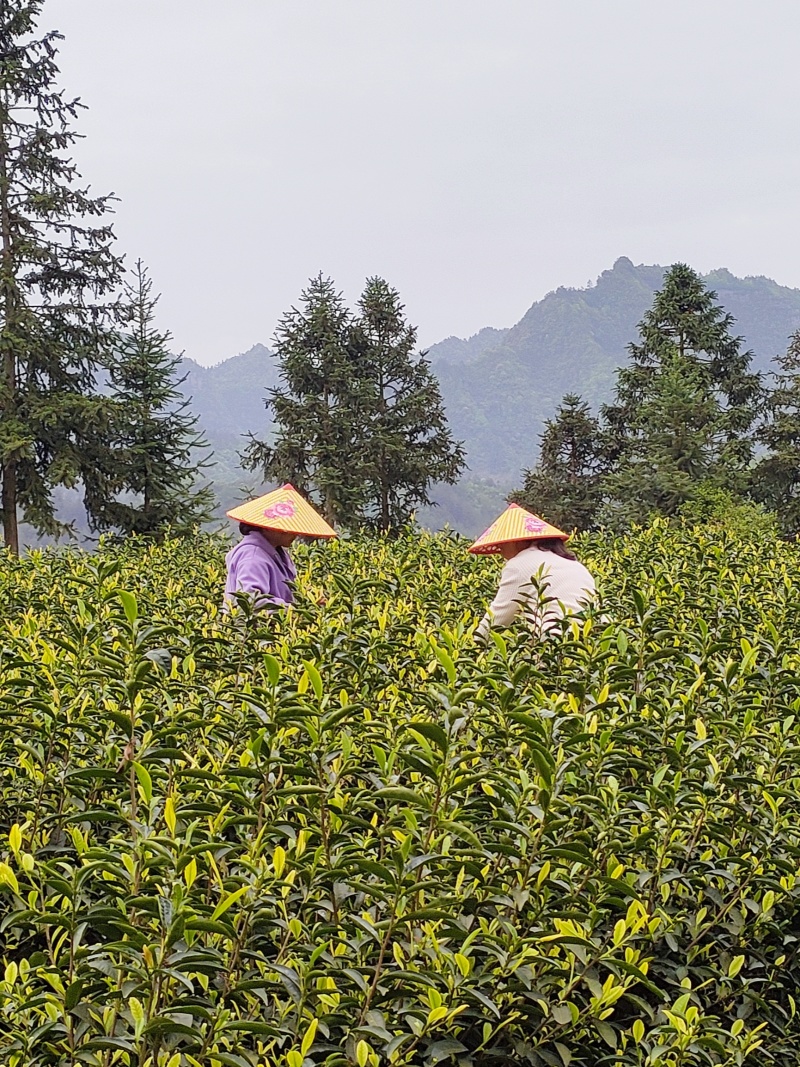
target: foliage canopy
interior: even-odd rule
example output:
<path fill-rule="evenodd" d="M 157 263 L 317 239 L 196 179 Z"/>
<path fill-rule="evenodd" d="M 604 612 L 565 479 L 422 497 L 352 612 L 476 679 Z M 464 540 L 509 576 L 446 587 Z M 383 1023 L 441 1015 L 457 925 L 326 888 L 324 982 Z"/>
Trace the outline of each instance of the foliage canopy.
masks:
<path fill-rule="evenodd" d="M 115 530 L 123 534 L 160 535 L 170 526 L 175 532 L 186 532 L 210 519 L 214 504 L 213 490 L 201 480 L 209 459 L 198 458 L 198 451 L 207 447 L 180 387 L 185 379 L 178 376 L 182 357 L 170 353 L 171 333 L 158 330 L 154 323 L 158 296 L 152 295 L 153 283 L 141 259 L 136 264 L 131 282 L 125 284 L 125 300 L 120 315 L 122 328 L 109 369 L 110 392 L 114 405 L 114 417 L 109 437 L 111 456 L 109 464 L 110 492 L 94 521 L 95 528 Z"/>
<path fill-rule="evenodd" d="M 798 763 L 798 548 L 661 524 L 623 539 L 580 540 L 580 553 L 598 576 L 606 616 L 572 624 L 564 638 L 532 648 L 523 631 L 496 635 L 488 651 L 476 653 L 470 633 L 497 581 L 492 562 L 467 558 L 463 541 L 441 537 L 353 540 L 299 551 L 299 603 L 290 613 L 232 628 L 219 615 L 224 544 L 208 539 L 102 547 L 98 555 L 46 552 L 0 563 L 0 897 L 3 913 L 0 1049 L 8 1067 L 43 1067 L 65 1062 L 172 1067 L 445 1063 L 649 1067 L 795 1066 L 798 1046 L 800 798 Z"/>
<path fill-rule="evenodd" d="M 562 529 L 586 531 L 594 528 L 602 500 L 602 479 L 607 465 L 603 432 L 597 419 L 591 414 L 588 404 L 575 394 L 566 394 L 553 420 L 547 420 L 541 441 L 539 461 L 533 470 L 525 471 L 523 487 L 508 498 L 531 510 Z"/>
<path fill-rule="evenodd" d="M 767 418 L 758 435 L 760 441 L 768 450 L 757 465 L 753 478 L 753 491 L 758 500 L 779 513 L 782 529 L 787 536 L 797 537 L 800 533 L 800 329 L 792 335 L 786 352 L 776 356 L 774 361 L 778 369 L 773 375 L 774 385 L 767 397 Z"/>
<path fill-rule="evenodd" d="M 618 370 L 614 402 L 602 408 L 614 470 L 603 486 L 610 500 L 603 517 L 612 524 L 623 525 L 631 521 L 646 521 L 650 515 L 673 515 L 691 498 L 695 487 L 705 482 L 740 494 L 746 491 L 754 443 L 753 430 L 762 398 L 761 377 L 750 370 L 751 352 L 742 351 L 742 339 L 732 334 L 733 318 L 716 303 L 716 295 L 688 265 L 677 263 L 666 272 L 662 286 L 639 326 L 640 340 L 629 345 L 630 363 Z"/>
<path fill-rule="evenodd" d="M 407 322 L 399 293 L 379 277 L 368 278 L 358 305 L 359 315 L 354 327 L 364 354 L 363 365 L 369 400 L 369 410 L 363 425 L 363 444 L 368 489 L 363 518 L 367 524 L 384 531 L 398 530 L 406 522 L 417 505 L 430 505 L 429 489 L 433 483 L 455 484 L 464 466 L 463 444 L 454 440 L 448 426 L 439 386 L 427 360 L 416 352 L 417 330 Z"/>
<path fill-rule="evenodd" d="M 88 515 L 95 516 L 107 496 L 108 445 L 111 404 L 95 390 L 96 373 L 107 349 L 111 310 L 108 300 L 120 277 L 120 262 L 111 251 L 112 231 L 105 221 L 112 197 L 92 197 L 80 184 L 80 175 L 68 154 L 78 137 L 72 128 L 81 104 L 66 98 L 56 86 L 58 32 L 34 37 L 42 0 L 7 0 L 0 11 L 0 491 L 5 544 L 17 551 L 19 515 L 40 533 L 60 532 L 52 495 L 55 487 L 82 484 Z"/>
<path fill-rule="evenodd" d="M 351 314 L 330 279 L 319 275 L 312 279 L 301 295 L 299 308 L 293 308 L 283 316 L 276 330 L 275 352 L 280 364 L 281 385 L 270 390 L 267 404 L 276 422 L 274 441 L 261 440 L 252 435 L 242 457 L 245 468 L 262 471 L 265 478 L 290 483 L 320 506 L 327 521 L 333 524 L 358 512 L 363 503 L 365 492 L 362 454 L 360 449 L 359 413 L 367 404 L 359 362 L 361 355 L 353 334 Z"/>
<path fill-rule="evenodd" d="M 282 385 L 270 391 L 268 403 L 277 424 L 272 443 L 252 436 L 242 458 L 245 466 L 275 480 L 291 482 L 320 505 L 328 521 L 354 528 L 368 526 L 386 531 L 397 530 L 407 522 L 415 505 L 430 504 L 428 491 L 433 482 L 455 483 L 464 464 L 463 446 L 450 435 L 437 381 L 423 355 L 416 354 L 416 329 L 407 322 L 399 294 L 381 278 L 368 278 L 354 317 L 331 281 L 320 275 L 311 280 L 300 301 L 279 323 L 275 349 L 281 368 Z"/>

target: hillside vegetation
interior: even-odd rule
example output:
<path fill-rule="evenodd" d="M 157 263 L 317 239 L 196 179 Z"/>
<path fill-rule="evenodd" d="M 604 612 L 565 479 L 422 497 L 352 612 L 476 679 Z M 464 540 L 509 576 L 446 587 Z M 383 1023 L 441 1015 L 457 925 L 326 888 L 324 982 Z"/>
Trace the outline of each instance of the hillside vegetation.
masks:
<path fill-rule="evenodd" d="M 509 632 L 478 653 L 470 635 L 498 577 L 493 561 L 470 558 L 459 539 L 409 534 L 395 541 L 353 539 L 298 552 L 300 600 L 288 615 L 234 625 L 220 616 L 224 545 L 212 538 L 74 552 L 0 556 L 0 895 L 3 979 L 0 983 L 0 1060 L 11 1067 L 78 1063 L 95 1067 L 240 1067 L 393 1064 L 681 1067 L 796 1064 L 800 826 L 798 762 L 800 551 L 777 541 L 658 525 L 617 540 L 582 541 L 579 550 L 598 576 L 604 615 L 575 622 L 560 639 L 533 647 L 522 630 Z"/>
<path fill-rule="evenodd" d="M 637 327 L 662 281 L 664 267 L 635 265 L 623 257 L 586 289 L 558 289 L 533 304 L 517 325 L 505 330 L 487 327 L 468 340 L 451 337 L 430 347 L 429 355 L 439 382 L 453 436 L 465 442 L 468 468 L 457 486 L 438 485 L 432 494 L 439 507 L 419 509 L 420 523 L 436 530 L 448 525 L 464 534 L 477 535 L 503 506 L 507 494 L 520 484 L 523 469 L 535 465 L 544 421 L 553 417 L 564 394 L 578 391 L 594 409 L 611 398 L 616 369 L 627 361 L 627 344 L 636 339 Z M 183 389 L 213 452 L 212 478 L 222 521 L 225 510 L 262 489 L 258 476 L 242 470 L 238 456 L 249 432 L 270 441 L 272 429 L 263 399 L 278 382 L 278 364 L 268 347 L 257 343 L 249 351 L 206 368 L 187 358 L 182 359 Z M 786 349 L 788 336 L 800 325 L 800 292 L 761 277 L 740 279 L 723 269 L 706 276 L 724 308 L 736 317 L 736 328 L 754 353 L 753 369 L 769 371 L 773 357 Z M 60 516 L 85 534 L 85 520 L 78 493 L 61 489 L 55 493 Z M 28 543 L 36 541 L 32 531 L 22 532 Z"/>
<path fill-rule="evenodd" d="M 450 424 L 457 439 L 465 440 L 469 470 L 459 487 L 440 487 L 435 494 L 442 507 L 421 512 L 422 521 L 439 527 L 448 521 L 464 533 L 479 533 L 489 515 L 500 509 L 504 495 L 519 482 L 521 469 L 534 465 L 538 451 L 538 435 L 566 392 L 579 392 L 593 408 L 610 399 L 616 369 L 626 361 L 626 346 L 637 338 L 637 327 L 662 281 L 664 267 L 633 264 L 623 257 L 585 289 L 559 288 L 533 304 L 516 326 L 505 330 L 486 328 L 468 340 L 452 337 L 432 346 L 429 354 L 440 383 Z M 235 452 L 245 431 L 263 434 L 269 423 L 262 399 L 276 382 L 276 365 L 268 350 L 259 344 L 246 353 L 207 369 L 185 360 L 189 376 L 185 387 L 211 444 L 222 460 L 217 476 L 217 491 L 224 505 L 231 504 L 244 477 L 237 472 Z M 800 324 L 800 292 L 762 277 L 740 279 L 723 269 L 704 277 L 725 309 L 735 316 L 737 330 L 754 353 L 753 369 L 767 371 L 774 356 L 785 350 L 789 336 Z"/>
<path fill-rule="evenodd" d="M 466 440 L 469 464 L 475 474 L 514 481 L 522 465 L 532 466 L 538 450 L 538 437 L 545 419 L 552 416 L 565 393 L 578 393 L 594 408 L 610 399 L 616 369 L 627 360 L 627 345 L 637 339 L 637 326 L 661 284 L 665 267 L 635 265 L 623 257 L 586 289 L 557 289 L 535 304 L 499 341 L 493 338 L 467 359 L 451 359 L 446 349 L 438 359 L 438 346 L 432 346 L 431 357 L 440 379 L 454 433 Z M 721 305 L 736 318 L 735 330 L 754 353 L 753 370 L 767 371 L 774 356 L 785 350 L 791 333 L 800 325 L 800 291 L 783 287 L 766 278 L 739 279 L 724 269 L 703 277 L 716 294 Z"/>

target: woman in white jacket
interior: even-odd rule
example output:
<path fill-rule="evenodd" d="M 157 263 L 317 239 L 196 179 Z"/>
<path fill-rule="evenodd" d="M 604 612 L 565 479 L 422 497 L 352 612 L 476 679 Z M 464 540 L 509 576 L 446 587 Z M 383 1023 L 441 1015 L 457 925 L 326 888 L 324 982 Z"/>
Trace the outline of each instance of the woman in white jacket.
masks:
<path fill-rule="evenodd" d="M 469 549 L 474 554 L 500 554 L 506 560 L 496 596 L 476 630 L 476 640 L 486 642 L 491 627 L 508 627 L 522 611 L 538 637 L 558 627 L 561 619 L 586 607 L 595 598 L 595 582 L 590 572 L 565 545 L 568 535 L 513 503 Z"/>

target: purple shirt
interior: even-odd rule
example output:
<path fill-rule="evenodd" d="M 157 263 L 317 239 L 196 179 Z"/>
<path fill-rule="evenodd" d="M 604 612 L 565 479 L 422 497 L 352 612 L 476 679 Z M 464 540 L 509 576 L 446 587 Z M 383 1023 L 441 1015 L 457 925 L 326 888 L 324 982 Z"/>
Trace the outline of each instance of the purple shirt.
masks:
<path fill-rule="evenodd" d="M 261 531 L 250 531 L 226 555 L 227 577 L 225 592 L 225 600 L 228 605 L 233 601 L 235 592 L 243 592 L 252 596 L 256 607 L 266 609 L 284 607 L 293 602 L 292 584 L 296 577 L 296 570 L 287 551 L 272 545 Z"/>

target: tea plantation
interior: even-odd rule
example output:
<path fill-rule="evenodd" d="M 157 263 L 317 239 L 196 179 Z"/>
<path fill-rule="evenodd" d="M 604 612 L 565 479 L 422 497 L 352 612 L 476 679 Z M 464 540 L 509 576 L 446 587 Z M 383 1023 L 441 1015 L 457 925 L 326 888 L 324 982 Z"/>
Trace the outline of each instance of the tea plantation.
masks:
<path fill-rule="evenodd" d="M 0 1060 L 4 1067 L 81 1064 L 96 1067 L 286 1067 L 462 1064 L 548 1067 L 798 1065 L 800 1032 L 795 1000 L 800 982 L 800 548 L 660 525 L 619 540 L 583 541 L 579 550 L 598 576 L 603 611 L 538 647 L 513 630 L 476 650 L 471 631 L 495 587 L 497 565 L 469 557 L 459 539 L 409 534 L 396 542 L 353 540 L 297 551 L 301 604 L 284 618 L 231 622 L 220 614 L 224 545 L 213 539 L 0 558 Z"/>

